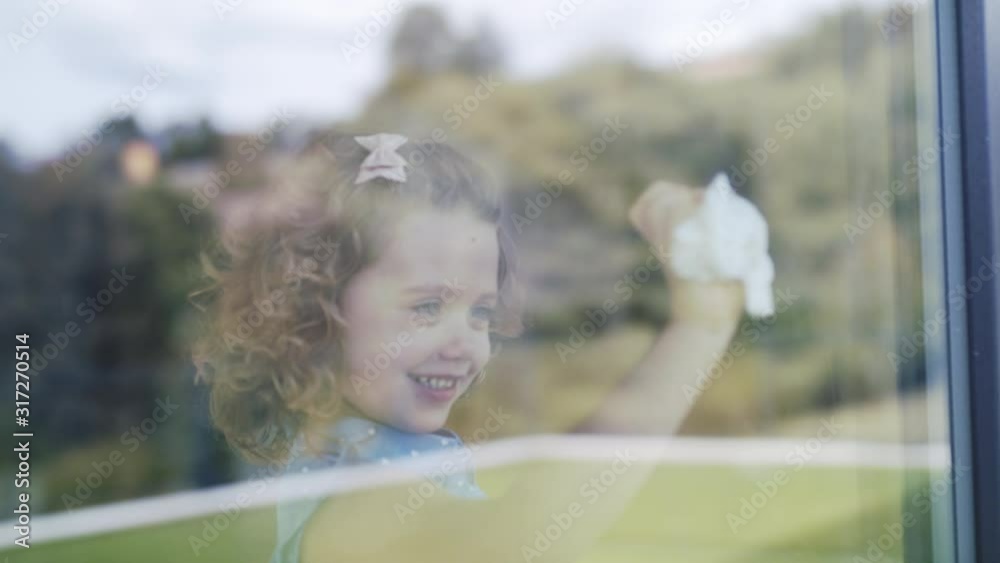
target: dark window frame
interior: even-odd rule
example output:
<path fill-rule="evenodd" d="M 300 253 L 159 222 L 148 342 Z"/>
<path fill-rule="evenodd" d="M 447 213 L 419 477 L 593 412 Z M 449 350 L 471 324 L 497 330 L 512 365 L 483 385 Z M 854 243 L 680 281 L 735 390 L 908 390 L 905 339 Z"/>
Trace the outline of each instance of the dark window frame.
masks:
<path fill-rule="evenodd" d="M 1000 355 L 998 333 L 998 310 L 1000 290 L 996 274 L 989 280 L 977 275 L 984 258 L 992 263 L 1000 251 L 1000 177 L 1000 46 L 1000 6 L 988 0 L 945 0 L 936 4 L 941 129 L 961 131 L 959 150 L 945 157 L 942 162 L 946 268 L 946 291 L 950 292 L 979 276 L 983 288 L 969 294 L 962 307 L 950 303 L 949 351 L 951 439 L 953 459 L 971 467 L 971 477 L 955 480 L 954 493 L 956 560 L 960 563 L 1000 563 Z"/>

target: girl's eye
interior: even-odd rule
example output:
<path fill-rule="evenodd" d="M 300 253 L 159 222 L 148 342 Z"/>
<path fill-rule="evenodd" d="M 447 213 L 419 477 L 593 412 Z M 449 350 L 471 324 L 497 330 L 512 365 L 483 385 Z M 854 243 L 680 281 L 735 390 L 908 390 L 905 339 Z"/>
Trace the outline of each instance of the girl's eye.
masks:
<path fill-rule="evenodd" d="M 429 320 L 434 320 L 441 314 L 441 303 L 437 301 L 428 301 L 415 305 L 412 309 L 421 316 Z"/>
<path fill-rule="evenodd" d="M 472 309 L 472 315 L 478 326 L 487 326 L 495 320 L 495 308 L 488 306 L 477 306 Z"/>

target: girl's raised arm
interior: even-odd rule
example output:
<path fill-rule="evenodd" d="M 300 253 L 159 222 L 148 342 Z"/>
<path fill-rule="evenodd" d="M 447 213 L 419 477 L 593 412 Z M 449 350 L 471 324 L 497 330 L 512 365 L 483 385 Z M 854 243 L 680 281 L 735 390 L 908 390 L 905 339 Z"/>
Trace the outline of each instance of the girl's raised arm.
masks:
<path fill-rule="evenodd" d="M 656 255 L 662 262 L 670 285 L 672 322 L 658 335 L 652 347 L 638 365 L 578 430 L 624 433 L 675 434 L 695 402 L 685 387 L 695 388 L 699 374 L 705 373 L 722 354 L 734 333 L 743 310 L 744 296 L 742 285 L 737 281 L 695 282 L 672 275 L 668 262 L 674 228 L 693 214 L 701 202 L 703 191 L 680 185 L 658 182 L 646 190 L 635 203 L 629 213 L 630 222 L 657 251 Z"/>

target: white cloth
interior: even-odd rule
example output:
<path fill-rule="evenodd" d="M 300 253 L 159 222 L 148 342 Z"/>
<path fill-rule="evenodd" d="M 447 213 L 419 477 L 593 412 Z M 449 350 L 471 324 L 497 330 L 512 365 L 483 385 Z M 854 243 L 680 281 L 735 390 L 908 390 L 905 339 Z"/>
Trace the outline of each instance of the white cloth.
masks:
<path fill-rule="evenodd" d="M 746 298 L 746 311 L 753 317 L 763 317 L 775 314 L 772 285 L 775 273 L 774 263 L 768 253 L 768 225 L 762 214 L 751 202 L 736 193 L 732 188 L 726 175 L 720 172 L 707 188 L 702 204 L 692 217 L 678 225 L 674 232 L 670 259 L 673 271 L 682 278 L 700 281 L 739 280 L 743 282 Z"/>

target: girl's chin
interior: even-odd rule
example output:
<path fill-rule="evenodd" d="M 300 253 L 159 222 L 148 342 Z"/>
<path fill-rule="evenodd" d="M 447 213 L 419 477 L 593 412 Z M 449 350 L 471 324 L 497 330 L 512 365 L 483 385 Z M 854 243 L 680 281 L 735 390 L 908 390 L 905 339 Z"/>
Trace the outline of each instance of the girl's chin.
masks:
<path fill-rule="evenodd" d="M 414 405 L 409 412 L 378 412 L 368 411 L 351 406 L 344 414 L 364 418 L 406 432 L 417 434 L 424 434 L 437 432 L 445 426 L 451 409 L 451 402 L 433 407 Z"/>
<path fill-rule="evenodd" d="M 400 429 L 413 433 L 418 433 L 423 434 L 436 432 L 442 429 L 446 423 L 450 409 L 442 409 L 438 412 L 428 412 L 416 414 L 401 421 L 397 421 L 400 423 Z"/>
<path fill-rule="evenodd" d="M 412 404 L 407 408 L 396 412 L 392 419 L 391 425 L 406 432 L 417 434 L 425 434 L 437 432 L 446 426 L 452 404 L 450 403 L 431 406 L 419 404 Z"/>
<path fill-rule="evenodd" d="M 401 416 L 397 413 L 378 413 L 357 408 L 347 402 L 348 408 L 344 413 L 349 416 L 354 416 L 367 419 L 406 432 L 423 434 L 437 432 L 445 426 L 451 408 L 450 404 L 431 409 L 424 408 Z"/>

